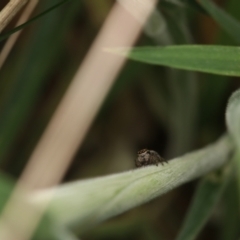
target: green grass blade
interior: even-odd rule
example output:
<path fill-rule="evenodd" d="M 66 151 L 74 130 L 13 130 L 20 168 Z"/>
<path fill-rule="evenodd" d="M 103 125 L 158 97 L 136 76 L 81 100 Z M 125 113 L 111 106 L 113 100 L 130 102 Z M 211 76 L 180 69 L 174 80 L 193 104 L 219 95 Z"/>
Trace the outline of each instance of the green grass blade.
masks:
<path fill-rule="evenodd" d="M 55 222 L 50 218 L 49 214 L 45 214 L 44 217 L 38 227 L 36 231 L 32 240 L 44 240 L 42 239 L 61 240 L 65 238 L 60 238 L 60 232 L 62 233 L 61 236 L 65 236 L 66 238 L 64 239 L 74 240 L 78 240 L 75 238 L 70 238 L 71 234 L 64 230 L 62 226 L 60 227 L 56 226 Z M 15 182 L 10 178 L 6 175 L 0 172 L 0 214 L 1 214 L 13 190 L 14 190 Z M 19 202 L 25 202 L 26 199 L 28 199 L 28 196 L 24 195 L 24 189 L 19 196 Z M 29 208 L 34 208 L 36 207 L 28 202 Z M 66 237 L 69 236 L 68 238 Z"/>
<path fill-rule="evenodd" d="M 0 213 L 1 213 L 11 193 L 14 186 L 14 182 L 2 173 L 0 173 L 0 194 L 1 192 L 0 197 Z"/>
<path fill-rule="evenodd" d="M 226 120 L 228 129 L 230 133 L 236 144 L 238 151 L 240 151 L 240 110 L 240 90 L 237 90 L 237 91 L 233 93 L 229 100 L 227 107 L 226 114 Z"/>
<path fill-rule="evenodd" d="M 198 187 L 193 200 L 182 228 L 176 240 L 192 240 L 196 239 L 199 233 L 209 218 L 213 210 L 220 198 L 227 183 L 229 179 L 230 171 L 226 171 L 220 176 L 216 173 L 210 174 L 202 180 Z"/>
<path fill-rule="evenodd" d="M 0 42 L 4 40 L 10 36 L 12 34 L 20 30 L 29 25 L 38 19 L 42 17 L 46 14 L 50 12 L 56 8 L 60 6 L 70 0 L 64 0 L 60 2 L 51 7 L 34 17 L 25 23 L 22 24 L 9 31 L 5 33 L 0 35 Z"/>
<path fill-rule="evenodd" d="M 160 3 L 162 6 L 167 6 L 171 7 L 169 6 L 174 5 L 181 7 L 188 7 L 194 10 L 199 12 L 206 13 L 204 9 L 202 7 L 198 2 L 199 1 L 185 0 L 164 0 L 160 1 Z"/>
<path fill-rule="evenodd" d="M 212 17 L 220 26 L 222 28 L 238 43 L 240 43 L 240 22 L 239 22 L 228 14 L 223 10 L 218 7 L 212 0 L 200 0 L 199 2 L 200 4 Z"/>
<path fill-rule="evenodd" d="M 54 194 L 49 210 L 53 217 L 58 220 L 59 224 L 66 225 L 77 225 L 79 230 L 83 231 L 96 224 L 109 218 L 124 212 L 134 207 L 138 206 L 183 184 L 207 173 L 223 165 L 227 160 L 232 148 L 229 138 L 225 136 L 215 143 L 206 147 L 205 148 L 172 160 L 168 164 L 157 166 L 151 166 L 143 168 L 112 175 L 80 181 L 63 185 L 57 188 L 38 192 L 32 196 L 32 201 L 37 204 L 40 204 L 51 199 L 52 194 Z"/>
<path fill-rule="evenodd" d="M 66 229 L 62 227 L 60 227 L 56 229 L 56 234 L 55 232 L 56 238 L 56 240 L 81 240 L 78 238 L 72 233 Z"/>
<path fill-rule="evenodd" d="M 236 179 L 237 180 L 234 176 L 234 178 L 231 178 L 227 186 L 226 187 L 223 197 L 223 214 L 221 223 L 222 227 L 219 234 L 220 237 L 219 240 L 234 240 L 238 239 L 239 234 L 240 216 L 239 211 L 235 211 L 240 208 L 239 207 L 238 192 L 237 190 L 238 186 Z"/>
<path fill-rule="evenodd" d="M 179 46 L 157 47 L 138 47 L 134 48 L 128 53 L 129 49 L 123 48 L 111 49 L 107 49 L 106 51 L 117 54 L 121 55 L 126 56 L 130 59 L 150 64 L 161 65 L 181 69 L 197 71 L 216 74 L 231 76 L 240 76 L 240 47 L 205 45 L 181 45 Z"/>
<path fill-rule="evenodd" d="M 239 197 L 240 195 L 240 90 L 236 90 L 231 96 L 228 103 L 226 111 L 226 121 L 228 130 L 230 134 L 233 139 L 236 146 L 236 151 L 234 157 L 234 161 L 236 165 L 236 169 L 238 178 L 238 185 Z"/>
<path fill-rule="evenodd" d="M 62 227 L 58 226 L 57 225 L 50 216 L 49 214 L 45 214 L 43 219 L 41 221 L 36 231 L 32 240 L 41 240 L 45 239 L 54 240 L 77 240 L 77 238 L 69 232 Z M 1 214 L 14 188 L 15 182 L 7 176 L 0 172 L 0 214 Z M 19 201 L 24 201 L 28 198 L 24 194 L 24 190 L 20 196 L 19 194 Z M 36 207 L 28 203 L 30 208 L 34 208 Z"/>

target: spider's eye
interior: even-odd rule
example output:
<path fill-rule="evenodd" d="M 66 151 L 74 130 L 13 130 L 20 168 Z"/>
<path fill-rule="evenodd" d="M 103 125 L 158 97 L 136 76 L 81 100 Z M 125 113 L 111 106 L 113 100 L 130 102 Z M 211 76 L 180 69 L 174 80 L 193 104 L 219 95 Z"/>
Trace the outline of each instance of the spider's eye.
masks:
<path fill-rule="evenodd" d="M 139 151 L 138 150 L 138 154 L 141 154 L 146 152 L 147 150 L 148 149 L 143 149 Z"/>

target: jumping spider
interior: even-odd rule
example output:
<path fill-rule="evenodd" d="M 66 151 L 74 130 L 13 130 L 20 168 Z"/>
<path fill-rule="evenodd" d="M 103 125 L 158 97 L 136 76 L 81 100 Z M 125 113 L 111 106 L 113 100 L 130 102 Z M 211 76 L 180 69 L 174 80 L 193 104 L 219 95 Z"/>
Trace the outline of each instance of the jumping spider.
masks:
<path fill-rule="evenodd" d="M 143 149 L 139 151 L 138 152 L 138 156 L 136 160 L 135 161 L 136 167 L 140 167 L 150 165 L 156 164 L 157 167 L 159 162 L 163 165 L 164 162 L 168 163 L 168 161 L 163 158 L 155 151 L 153 150 Z"/>

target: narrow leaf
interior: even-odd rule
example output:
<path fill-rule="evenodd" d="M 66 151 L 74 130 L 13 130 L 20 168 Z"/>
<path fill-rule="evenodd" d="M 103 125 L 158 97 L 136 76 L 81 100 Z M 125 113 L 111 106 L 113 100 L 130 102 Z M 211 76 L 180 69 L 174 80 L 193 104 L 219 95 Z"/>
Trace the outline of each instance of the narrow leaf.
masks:
<path fill-rule="evenodd" d="M 238 43 L 240 43 L 240 22 L 239 22 L 228 14 L 223 10 L 216 5 L 212 0 L 199 0 L 200 5 L 204 8 L 221 27 Z"/>
<path fill-rule="evenodd" d="M 228 129 L 229 132 L 236 146 L 236 151 L 234 157 L 234 161 L 236 165 L 236 169 L 238 178 L 238 183 L 239 197 L 240 195 L 240 90 L 238 90 L 232 94 L 230 98 L 227 106 L 226 115 L 226 121 Z"/>
<path fill-rule="evenodd" d="M 14 182 L 2 173 L 0 171 L 0 213 L 1 213 L 11 193 L 14 186 Z"/>
<path fill-rule="evenodd" d="M 235 142 L 239 152 L 240 150 L 240 90 L 238 90 L 232 94 L 230 98 L 227 106 L 226 115 L 226 120 L 228 129 Z"/>
<path fill-rule="evenodd" d="M 226 185 L 229 179 L 229 171 L 225 171 L 228 173 L 223 174 L 219 177 L 217 173 L 210 174 L 201 181 L 198 187 L 193 200 L 190 208 L 188 212 L 187 216 L 177 240 L 192 240 L 196 239 L 199 233 L 209 218 L 220 197 L 221 196 Z"/>
<path fill-rule="evenodd" d="M 181 69 L 190 70 L 223 75 L 234 76 L 240 76 L 240 47 L 225 46 L 205 45 L 177 45 L 179 46 L 157 47 L 137 47 L 130 50 L 126 48 L 108 49 L 106 51 L 117 54 L 121 55 L 126 56 L 131 59 L 146 63 L 171 67 Z"/>
<path fill-rule="evenodd" d="M 63 185 L 59 187 L 35 193 L 32 197 L 32 201 L 36 204 L 44 204 L 51 199 L 49 211 L 55 219 L 57 219 L 59 224 L 66 225 L 76 225 L 81 232 L 96 224 L 146 202 L 171 190 L 183 184 L 207 173 L 219 167 L 226 162 L 232 147 L 227 136 L 214 144 L 210 145 L 205 148 L 172 160 L 168 164 L 157 166 L 150 166 L 113 175 L 86 180 L 79 181 Z"/>
<path fill-rule="evenodd" d="M 239 211 L 235 211 L 240 208 L 239 207 L 238 189 L 238 185 L 235 176 L 233 179 L 232 177 L 226 187 L 223 197 L 223 203 L 222 201 L 223 206 L 222 227 L 220 231 L 219 236 L 221 236 L 219 240 L 234 240 L 238 239 L 239 235 L 239 231 L 240 217 Z"/>

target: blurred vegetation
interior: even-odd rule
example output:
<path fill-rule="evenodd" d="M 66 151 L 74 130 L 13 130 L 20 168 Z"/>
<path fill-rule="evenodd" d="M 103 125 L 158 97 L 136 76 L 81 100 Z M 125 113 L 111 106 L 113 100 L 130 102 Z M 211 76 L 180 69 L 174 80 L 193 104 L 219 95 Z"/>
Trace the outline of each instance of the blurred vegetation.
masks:
<path fill-rule="evenodd" d="M 228 99 L 232 92 L 240 87 L 239 77 L 231 77 L 173 69 L 161 66 L 155 66 L 129 60 L 122 70 L 99 112 L 63 181 L 66 182 L 133 169 L 137 151 L 142 148 L 154 149 L 167 159 L 179 156 L 193 150 L 200 148 L 214 141 L 226 131 L 225 120 L 225 111 Z M 110 0 L 98 1 L 84 1 L 71 0 L 51 11 L 25 28 L 0 72 L 0 163 L 2 174 L 0 183 L 2 192 L 7 185 L 18 178 L 28 159 L 71 80 L 78 66 L 85 56 L 114 3 Z M 111 219 L 84 233 L 82 238 L 87 240 L 120 239 L 152 240 L 157 239 L 171 240 L 177 237 L 196 190 L 198 195 L 201 187 L 208 181 L 204 178 L 184 185 L 150 202 Z M 198 1 L 177 0 L 173 1 L 162 0 L 157 7 L 166 30 L 157 35 L 149 34 L 146 28 L 138 40 L 137 46 L 159 46 L 186 44 L 207 44 L 237 46 L 240 42 L 226 30 L 232 24 L 225 21 L 225 29 L 207 6 Z M 197 239 L 239 240 L 240 232 L 239 198 L 236 175 L 232 174 L 223 186 L 211 186 L 217 194 L 206 224 L 200 233 Z M 240 2 L 236 0 L 222 0 L 215 3 L 234 19 L 239 20 Z M 40 13 L 59 2 L 59 0 L 41 0 L 33 15 Z M 4 33 L 13 28 L 15 23 L 11 23 Z M 73 228 L 76 233 L 80 232 L 77 225 Z M 0 5 L 2 8 L 7 1 L 1 1 Z M 0 205 L 4 201 L 0 198 Z M 1 41 L 0 46 L 5 44 Z"/>

